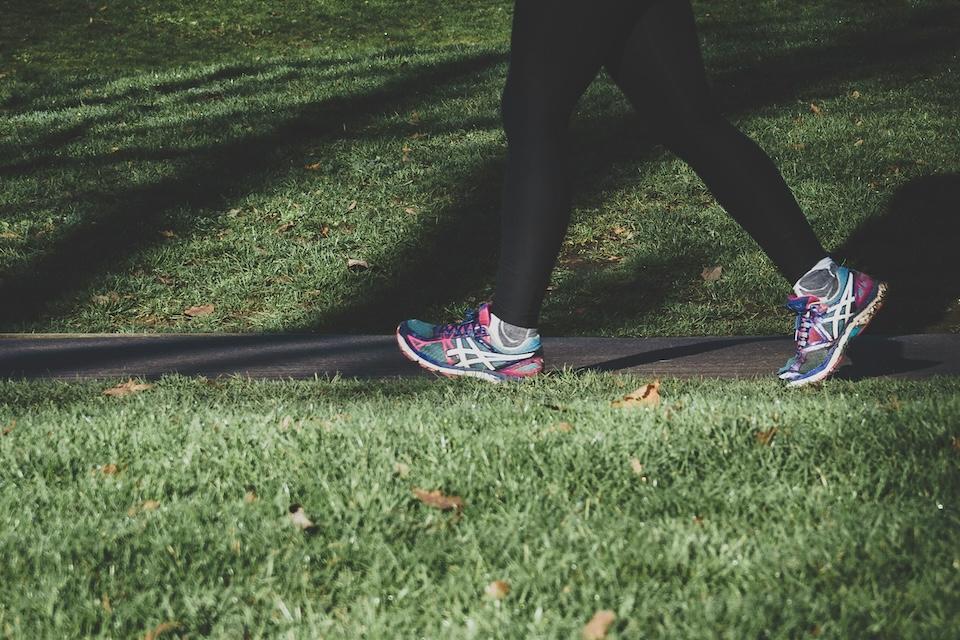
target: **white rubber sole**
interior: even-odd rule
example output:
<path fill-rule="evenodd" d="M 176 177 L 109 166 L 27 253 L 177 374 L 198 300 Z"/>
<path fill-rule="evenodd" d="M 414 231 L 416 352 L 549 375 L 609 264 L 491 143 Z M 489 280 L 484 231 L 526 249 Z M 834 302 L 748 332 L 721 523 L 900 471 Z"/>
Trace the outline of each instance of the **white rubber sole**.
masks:
<path fill-rule="evenodd" d="M 409 346 L 401 336 L 398 328 L 395 335 L 399 347 L 404 356 L 409 360 L 417 364 L 428 371 L 449 377 L 475 377 L 495 383 L 501 382 L 505 379 L 483 371 L 471 369 L 459 369 L 441 367 L 421 357 L 414 351 Z"/>
<path fill-rule="evenodd" d="M 837 369 L 841 362 L 848 342 L 862 333 L 865 328 L 882 306 L 888 288 L 886 283 L 880 282 L 878 286 L 878 292 L 873 301 L 858 315 L 856 319 L 847 326 L 827 364 L 821 371 L 809 377 L 789 380 L 786 386 L 792 388 L 804 386 L 822 381 L 828 377 Z M 850 335 L 853 329 L 861 327 L 855 336 Z"/>

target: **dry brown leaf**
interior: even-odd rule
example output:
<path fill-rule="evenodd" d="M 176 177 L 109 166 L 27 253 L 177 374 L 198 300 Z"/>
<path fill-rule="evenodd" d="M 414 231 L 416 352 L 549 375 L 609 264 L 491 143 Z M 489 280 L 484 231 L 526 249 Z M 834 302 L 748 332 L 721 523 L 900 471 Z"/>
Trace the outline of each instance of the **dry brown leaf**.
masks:
<path fill-rule="evenodd" d="M 500 600 L 506 597 L 509 593 L 511 588 L 508 582 L 501 580 L 495 580 L 487 585 L 485 588 L 485 594 L 491 598 L 496 600 Z"/>
<path fill-rule="evenodd" d="M 108 463 L 110 464 L 105 465 L 100 468 L 100 472 L 105 475 L 115 475 L 118 473 L 118 469 L 117 465 L 113 463 Z"/>
<path fill-rule="evenodd" d="M 8 426 L 4 427 L 2 431 L 2 435 L 5 436 L 9 435 L 13 431 L 16 426 L 16 419 L 12 419 Z"/>
<path fill-rule="evenodd" d="M 440 490 L 427 491 L 423 489 L 414 487 L 412 491 L 415 497 L 426 505 L 441 510 L 462 510 L 464 505 L 462 498 L 458 496 L 450 496 L 444 495 Z"/>
<path fill-rule="evenodd" d="M 955 451 L 960 452 L 960 436 L 951 436 L 951 446 Z M 4 436 L 10 431 L 7 429 L 4 430 Z M 8 429 L 12 430 L 12 426 Z M 15 420 L 14 423 L 15 425 Z"/>
<path fill-rule="evenodd" d="M 286 222 L 279 225 L 275 230 L 276 233 L 283 233 L 289 230 L 295 226 L 295 222 Z"/>
<path fill-rule="evenodd" d="M 169 631 L 172 631 L 180 627 L 180 623 L 177 621 L 167 621 L 169 622 L 164 622 L 158 625 L 153 629 L 147 632 L 144 637 L 144 640 L 155 640 L 161 635 Z"/>
<path fill-rule="evenodd" d="M 864 144 L 864 140 L 862 138 L 858 138 L 854 143 L 854 146 L 860 146 Z"/>
<path fill-rule="evenodd" d="M 323 166 L 321 162 L 317 162 L 313 163 L 307 164 L 304 167 L 305 169 L 313 171 L 322 170 Z"/>
<path fill-rule="evenodd" d="M 796 150 L 802 150 L 806 147 L 804 143 L 792 143 L 788 146 Z"/>
<path fill-rule="evenodd" d="M 301 505 L 297 504 L 294 504 L 290 506 L 288 515 L 291 522 L 298 528 L 302 530 L 308 530 L 315 526 L 313 522 L 306 515 Z"/>
<path fill-rule="evenodd" d="M 859 99 L 861 96 L 860 92 L 856 90 L 855 90 L 851 92 L 850 97 L 854 99 Z"/>
<path fill-rule="evenodd" d="M 141 383 L 135 382 L 132 378 L 127 381 L 120 383 L 113 387 L 103 390 L 102 394 L 105 395 L 115 397 L 122 397 L 138 393 L 151 388 L 155 385 L 148 383 Z"/>
<path fill-rule="evenodd" d="M 258 497 L 254 489 L 249 489 L 245 494 L 243 499 L 245 503 L 250 504 L 256 501 Z"/>
<path fill-rule="evenodd" d="M 613 407 L 621 408 L 634 407 L 655 407 L 660 405 L 660 393 L 659 395 L 660 382 L 658 378 L 652 382 L 642 386 L 620 399 L 615 400 L 611 403 Z"/>
<path fill-rule="evenodd" d="M 364 270 L 369 268 L 369 265 L 367 261 L 360 259 L 348 258 L 347 265 L 348 269 L 355 270 Z"/>
<path fill-rule="evenodd" d="M 566 421 L 562 421 L 548 427 L 545 431 L 545 433 L 555 433 L 553 432 L 569 433 L 574 430 L 574 426 L 570 423 Z"/>
<path fill-rule="evenodd" d="M 810 109 L 815 115 L 820 116 L 822 115 L 822 108 L 815 104 L 816 103 L 811 102 L 810 105 Z"/>
<path fill-rule="evenodd" d="M 104 592 L 101 598 L 101 606 L 107 614 L 112 613 L 112 608 L 110 602 L 108 594 Z"/>
<path fill-rule="evenodd" d="M 356 208 L 358 203 L 357 200 L 352 200 L 349 204 L 346 209 L 348 212 L 353 210 Z"/>
<path fill-rule="evenodd" d="M 713 267 L 706 267 L 702 270 L 701 275 L 702 279 L 706 282 L 713 282 L 717 281 L 721 278 L 722 272 L 722 266 L 715 266 Z"/>
<path fill-rule="evenodd" d="M 241 209 L 237 208 L 234 208 L 227 211 L 227 215 L 233 217 L 234 217 L 241 213 Z"/>
<path fill-rule="evenodd" d="M 603 640 L 606 636 L 608 630 L 610 626 L 616 618 L 615 612 L 608 610 L 598 610 L 587 624 L 583 628 L 581 633 L 583 640 Z"/>
<path fill-rule="evenodd" d="M 172 230 L 166 229 L 167 230 L 163 230 L 159 231 L 159 234 L 165 238 L 169 238 L 168 239 L 176 237 L 176 233 Z"/>
<path fill-rule="evenodd" d="M 755 437 L 758 444 L 766 446 L 766 445 L 770 445 L 772 441 L 778 430 L 777 427 L 772 427 L 768 429 L 763 431 L 759 431 L 755 433 Z"/>
<path fill-rule="evenodd" d="M 692 519 L 693 524 L 697 525 L 698 526 L 703 526 L 704 519 L 700 516 L 695 515 Z"/>
<path fill-rule="evenodd" d="M 395 473 L 402 478 L 406 478 L 410 471 L 410 467 L 406 464 L 402 462 L 396 462 L 394 466 L 394 473 Z"/>
<path fill-rule="evenodd" d="M 101 294 L 93 295 L 91 298 L 92 301 L 97 304 L 103 305 L 116 302 L 120 300 L 120 297 L 118 293 L 114 291 L 112 291 L 105 294 Z"/>
<path fill-rule="evenodd" d="M 21 237 L 17 233 L 7 231 L 9 232 L 0 232 L 0 238 L 9 239 L 13 239 Z"/>
<path fill-rule="evenodd" d="M 644 467 L 638 458 L 631 458 L 630 463 L 631 468 L 633 472 L 637 475 L 643 475 Z"/>
<path fill-rule="evenodd" d="M 412 150 L 408 145 L 404 144 L 402 151 L 402 162 L 409 162 L 410 160 L 409 154 Z"/>
<path fill-rule="evenodd" d="M 154 511 L 160 507 L 159 501 L 153 500 L 144 501 L 141 507 L 143 511 Z"/>
<path fill-rule="evenodd" d="M 412 207 L 405 207 L 404 212 L 410 215 L 415 215 L 417 212 L 416 208 Z"/>
<path fill-rule="evenodd" d="M 184 315 L 191 317 L 197 317 L 209 315 L 214 312 L 215 308 L 214 304 L 205 304 L 201 305 L 192 306 L 184 310 Z"/>

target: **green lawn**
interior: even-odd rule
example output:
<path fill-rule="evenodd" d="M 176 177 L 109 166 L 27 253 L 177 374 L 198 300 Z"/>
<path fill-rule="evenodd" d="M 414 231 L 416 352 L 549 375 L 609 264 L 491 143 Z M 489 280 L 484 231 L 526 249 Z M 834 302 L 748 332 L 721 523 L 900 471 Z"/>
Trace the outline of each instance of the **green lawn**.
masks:
<path fill-rule="evenodd" d="M 960 626 L 960 429 L 960 380 L 833 382 L 819 390 L 788 392 L 774 382 L 663 381 L 659 408 L 621 409 L 609 403 L 643 382 L 630 376 L 553 374 L 527 384 L 495 386 L 472 380 L 253 382 L 169 378 L 136 396 L 103 397 L 103 384 L 0 383 L 0 619 L 0 634 L 9 637 L 142 637 L 162 623 L 177 623 L 171 637 L 573 638 L 596 610 L 611 609 L 618 615 L 608 637 L 950 638 Z M 414 487 L 463 497 L 463 513 L 436 511 L 417 502 Z M 301 532 L 287 517 L 291 504 L 300 504 L 315 528 Z M 499 604 L 483 593 L 492 580 L 507 580 L 512 590 Z"/>
<path fill-rule="evenodd" d="M 476 380 L 262 382 L 168 378 L 140 394 L 119 398 L 100 394 L 113 383 L 0 382 L 0 637 L 573 638 L 598 609 L 616 612 L 608 637 L 953 638 L 960 627 L 960 379 L 831 381 L 819 388 L 786 391 L 775 381 L 663 381 L 661 407 L 631 410 L 609 404 L 647 380 L 609 374 L 565 372 L 514 385 L 491 386 Z M 510 2 L 236 0 L 75 3 L 0 1 L 0 331 L 271 331 L 390 332 L 401 318 L 449 319 L 492 293 L 505 143 L 498 113 L 509 43 Z M 896 285 L 874 331 L 960 330 L 960 290 L 950 262 L 960 222 L 960 80 L 956 74 L 960 11 L 954 2 L 698 2 L 694 2 L 708 72 L 727 115 L 772 155 L 828 249 Z M 687 166 L 659 147 L 604 76 L 585 95 L 573 124 L 575 215 L 543 313 L 545 335 L 786 334 L 791 320 L 780 306 L 788 287 Z M 415 487 L 462 497 L 462 512 L 435 511 L 414 498 Z M 510 593 L 498 602 L 483 593 L 496 579 L 510 583 Z M 288 516 L 298 504 L 315 525 L 301 531 Z M 704 283 L 701 270 L 722 265 L 720 281 Z M 214 312 L 190 318 L 185 309 L 210 303 Z M 368 269 L 350 270 L 348 259 L 366 260 Z"/>
<path fill-rule="evenodd" d="M 6 1 L 0 44 L 0 298 L 0 330 L 73 331 L 238 331 L 271 330 L 388 332 L 405 316 L 448 320 L 492 293 L 504 146 L 498 102 L 506 70 L 511 9 L 509 2 L 444 3 L 231 1 L 76 4 Z M 957 281 L 939 262 L 958 231 L 954 206 L 960 194 L 960 78 L 956 73 L 960 10 L 952 1 L 862 3 L 847 1 L 695 4 L 708 72 L 726 114 L 772 155 L 828 249 L 901 285 L 878 329 L 911 331 L 960 329 Z M 610 81 L 603 75 L 586 94 L 573 121 L 576 195 L 573 223 L 543 313 L 544 334 L 662 335 L 783 333 L 791 321 L 781 306 L 788 288 L 753 242 L 729 219 L 689 167 L 654 143 Z M 210 316 L 190 319 L 183 310 L 203 303 L 216 306 Z M 722 265 L 721 281 L 704 283 L 702 269 Z M 367 270 L 349 270 L 350 258 L 367 261 Z"/>

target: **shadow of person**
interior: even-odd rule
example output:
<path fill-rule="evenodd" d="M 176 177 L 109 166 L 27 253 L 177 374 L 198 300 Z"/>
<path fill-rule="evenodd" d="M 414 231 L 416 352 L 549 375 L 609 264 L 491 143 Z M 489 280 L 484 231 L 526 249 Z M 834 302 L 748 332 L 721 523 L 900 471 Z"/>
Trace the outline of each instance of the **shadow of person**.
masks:
<path fill-rule="evenodd" d="M 902 186 L 894 193 L 884 213 L 870 218 L 850 235 L 846 242 L 834 252 L 838 258 L 889 283 L 890 288 L 884 308 L 871 325 L 870 334 L 914 333 L 922 332 L 941 321 L 949 306 L 960 297 L 960 281 L 954 255 L 960 239 L 960 174 L 949 173 L 920 177 Z"/>

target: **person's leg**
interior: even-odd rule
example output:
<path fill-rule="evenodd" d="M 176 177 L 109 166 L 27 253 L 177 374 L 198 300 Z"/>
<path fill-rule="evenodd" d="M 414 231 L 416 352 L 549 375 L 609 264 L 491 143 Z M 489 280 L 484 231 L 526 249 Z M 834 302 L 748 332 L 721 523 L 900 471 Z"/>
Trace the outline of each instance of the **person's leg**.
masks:
<path fill-rule="evenodd" d="M 696 33 L 693 14 L 688 0 L 656 0 L 643 9 L 622 49 L 604 63 L 615 81 L 642 116 L 648 118 L 666 146 L 693 167 L 726 211 L 753 237 L 787 279 L 795 285 L 787 306 L 797 314 L 795 325 L 796 353 L 778 373 L 792 387 L 821 381 L 837 369 L 849 341 L 861 333 L 883 303 L 887 285 L 860 272 L 836 265 L 826 254 L 776 167 L 764 151 L 721 116 L 708 88 Z"/>
<path fill-rule="evenodd" d="M 567 143 L 568 123 L 576 103 L 597 73 L 617 40 L 626 37 L 625 9 L 633 3 L 620 0 L 516 0 L 514 7 L 509 70 L 500 105 L 508 146 L 501 210 L 501 249 L 492 306 L 493 314 L 510 327 L 536 328 L 545 291 L 570 219 Z"/>
<path fill-rule="evenodd" d="M 698 174 L 723 208 L 750 234 L 788 280 L 794 284 L 827 255 L 779 171 L 766 153 L 752 140 L 727 121 L 720 112 L 708 86 L 696 31 L 694 15 L 688 0 L 655 0 L 643 8 L 622 48 L 604 62 L 607 71 L 641 116 L 651 122 L 653 131 L 658 132 L 664 145 L 691 166 Z"/>

